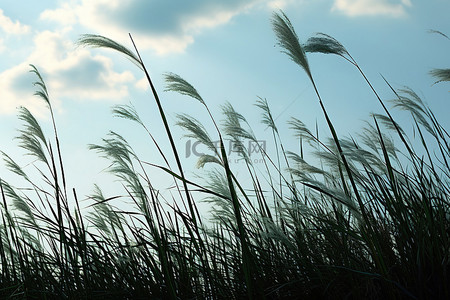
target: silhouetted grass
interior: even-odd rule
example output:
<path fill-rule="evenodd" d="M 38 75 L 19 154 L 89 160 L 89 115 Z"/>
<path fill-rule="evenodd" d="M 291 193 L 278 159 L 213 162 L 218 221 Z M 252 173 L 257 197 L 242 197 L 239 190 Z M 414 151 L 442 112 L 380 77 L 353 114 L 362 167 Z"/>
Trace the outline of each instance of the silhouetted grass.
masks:
<path fill-rule="evenodd" d="M 34 65 L 31 70 L 37 77 L 37 94 L 48 105 L 53 127 L 50 139 L 27 108 L 19 109 L 19 118 L 24 124 L 19 133 L 19 146 L 35 159 L 33 164 L 41 175 L 31 177 L 9 156 L 2 152 L 7 169 L 23 180 L 24 187 L 14 187 L 0 178 L 2 218 L 0 222 L 0 298 L 73 299 L 241 299 L 449 299 L 450 276 L 449 134 L 412 89 L 395 90 L 388 84 L 394 94 L 393 107 L 409 111 L 422 151 L 396 121 L 360 67 L 343 45 L 329 35 L 317 34 L 302 45 L 285 13 L 275 13 L 271 21 L 282 51 L 305 71 L 313 86 L 332 139 L 321 139 L 294 117 L 288 123 L 301 146 L 300 151 L 285 150 L 267 100 L 259 98 L 255 106 L 262 111 L 262 124 L 271 129 L 276 151 L 274 156 L 259 145 L 258 152 L 263 163 L 263 171 L 257 169 L 244 142 L 249 140 L 258 145 L 258 140 L 244 116 L 228 103 L 222 107 L 223 122 L 217 122 L 205 101 L 191 84 L 176 74 L 166 73 L 166 90 L 183 94 L 196 100 L 210 118 L 213 127 L 206 127 L 193 117 L 185 114 L 178 115 L 177 125 L 185 129 L 189 138 L 197 140 L 213 153 L 200 156 L 197 166 L 206 169 L 209 176 L 202 181 L 187 178 L 161 101 L 137 48 L 133 51 L 107 38 L 96 35 L 84 35 L 79 41 L 80 45 L 113 49 L 125 55 L 143 71 L 147 78 L 171 147 L 171 153 L 165 153 L 160 146 L 166 141 L 157 141 L 132 105 L 118 105 L 113 110 L 114 115 L 134 122 L 143 127 L 166 164 L 155 165 L 138 157 L 123 135 L 111 131 L 99 144 L 88 146 L 111 162 L 109 171 L 118 177 L 126 196 L 105 197 L 100 187 L 96 186 L 89 198 L 93 205 L 81 212 L 76 190 L 67 190 L 63 160 L 55 119 L 45 82 Z M 339 137 L 319 93 L 306 53 L 335 54 L 345 59 L 361 73 L 386 114 L 373 114 L 356 139 Z M 153 168 L 162 170 L 175 179 L 177 192 L 172 202 L 162 198 L 148 175 Z M 225 140 L 231 140 L 244 165 L 249 186 L 237 177 L 228 160 L 224 145 Z M 211 216 L 198 214 L 197 201 L 205 201 L 211 205 Z M 134 204 L 126 211 L 112 205 L 118 201 L 130 201 Z M 446 71 L 436 70 L 431 72 L 438 81 L 446 81 Z M 314 164 L 305 160 L 305 151 L 315 156 Z M 172 168 L 170 155 L 175 160 L 176 169 Z"/>

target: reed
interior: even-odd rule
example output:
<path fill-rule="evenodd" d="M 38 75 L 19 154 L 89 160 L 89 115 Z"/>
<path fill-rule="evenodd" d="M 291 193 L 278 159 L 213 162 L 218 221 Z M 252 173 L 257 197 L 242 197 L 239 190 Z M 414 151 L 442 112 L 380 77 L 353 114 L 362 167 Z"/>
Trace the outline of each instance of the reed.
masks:
<path fill-rule="evenodd" d="M 111 132 L 97 144 L 88 147 L 110 161 L 109 170 L 123 187 L 124 194 L 109 197 L 96 185 L 88 199 L 93 204 L 81 211 L 76 189 L 68 190 L 58 132 L 49 94 L 44 79 L 34 65 L 30 67 L 36 78 L 37 95 L 47 105 L 53 128 L 47 133 L 27 108 L 19 108 L 19 119 L 24 123 L 18 138 L 19 146 L 35 159 L 33 163 L 39 174 L 29 174 L 7 154 L 2 152 L 6 168 L 22 180 L 23 186 L 15 187 L 0 177 L 1 204 L 0 237 L 0 297 L 16 299 L 242 299 L 450 299 L 450 202 L 449 134 L 429 108 L 412 89 L 396 90 L 386 81 L 393 94 L 392 107 L 388 108 L 360 67 L 344 46 L 331 36 L 320 33 L 301 43 L 290 20 L 282 11 L 272 16 L 272 25 L 282 51 L 303 70 L 311 81 L 331 137 L 320 138 L 294 116 L 289 122 L 293 135 L 301 146 L 300 152 L 286 150 L 267 100 L 258 98 L 255 105 L 262 113 L 262 125 L 270 128 L 276 150 L 274 154 L 259 145 L 262 170 L 253 164 L 245 140 L 259 143 L 246 118 L 228 103 L 223 105 L 221 122 L 210 110 L 206 102 L 192 84 L 176 74 L 167 72 L 165 91 L 179 93 L 195 100 L 209 118 L 213 126 L 205 126 L 192 116 L 182 114 L 177 116 L 177 125 L 184 129 L 188 138 L 198 141 L 212 152 L 199 157 L 197 165 L 209 175 L 203 179 L 187 177 L 167 119 L 167 113 L 136 46 L 131 50 L 103 36 L 83 35 L 78 42 L 83 46 L 107 48 L 119 52 L 136 64 L 146 77 L 171 149 L 172 159 L 162 149 L 163 141 L 157 141 L 132 105 L 118 105 L 113 108 L 113 115 L 134 122 L 148 133 L 148 142 L 155 145 L 164 162 L 161 166 L 138 156 L 122 134 Z M 307 58 L 312 53 L 333 54 L 343 58 L 359 72 L 382 107 L 385 114 L 372 114 L 355 139 L 339 136 L 320 94 Z M 163 198 L 148 175 L 155 168 L 166 172 L 177 184 L 172 201 Z M 394 120 L 392 109 L 409 111 L 418 143 Z M 224 146 L 226 140 L 232 141 L 243 164 L 239 176 L 230 162 Z M 438 69 L 431 72 L 438 82 L 448 81 L 448 70 Z M 210 215 L 201 215 L 196 207 L 201 200 L 210 204 Z M 116 206 L 119 201 L 132 202 L 127 211 Z M 308 162 L 304 153 L 310 154 L 315 158 Z"/>

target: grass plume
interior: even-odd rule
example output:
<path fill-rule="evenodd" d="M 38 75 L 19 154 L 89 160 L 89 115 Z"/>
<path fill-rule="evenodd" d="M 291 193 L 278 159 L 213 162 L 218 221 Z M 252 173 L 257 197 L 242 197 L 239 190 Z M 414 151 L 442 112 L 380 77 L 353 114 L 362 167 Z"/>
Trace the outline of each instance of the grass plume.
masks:
<path fill-rule="evenodd" d="M 9 154 L 2 153 L 7 170 L 22 180 L 23 186 L 13 186 L 0 177 L 0 298 L 25 299 L 377 299 L 450 299 L 450 200 L 449 135 L 430 109 L 411 88 L 395 89 L 386 81 L 393 94 L 392 109 L 408 111 L 414 132 L 410 134 L 396 121 L 357 63 L 342 44 L 329 35 L 320 32 L 301 44 L 289 18 L 282 11 L 272 16 L 272 26 L 282 52 L 303 69 L 313 85 L 330 133 L 322 138 L 294 115 L 288 123 L 293 138 L 301 148 L 296 150 L 285 149 L 282 134 L 273 117 L 267 99 L 258 97 L 254 106 L 261 112 L 261 125 L 271 130 L 276 153 L 259 145 L 257 149 L 263 164 L 261 169 L 252 163 L 246 141 L 257 142 L 258 138 L 244 116 L 228 102 L 222 106 L 222 119 L 218 120 L 193 85 L 175 73 L 165 73 L 166 91 L 178 93 L 196 100 L 204 110 L 212 127 L 187 114 L 178 114 L 176 124 L 186 131 L 186 137 L 206 146 L 209 152 L 197 160 L 205 175 L 190 179 L 185 174 L 165 111 L 136 45 L 133 51 L 103 36 L 86 34 L 79 39 L 80 45 L 113 49 L 137 64 L 146 76 L 177 166 L 171 167 L 162 141 L 156 140 L 133 104 L 115 106 L 112 114 L 144 128 L 149 142 L 155 145 L 166 165 L 158 165 L 138 156 L 124 134 L 111 131 L 99 143 L 88 147 L 110 162 L 109 171 L 117 180 L 112 183 L 122 187 L 122 194 L 109 196 L 107 190 L 94 184 L 93 193 L 79 201 L 76 188 L 68 192 L 58 134 L 50 96 L 43 77 L 34 65 L 30 70 L 36 77 L 37 96 L 46 102 L 54 132 L 47 133 L 28 109 L 19 108 L 19 118 L 22 123 L 18 139 L 19 144 L 33 159 L 34 173 L 18 164 Z M 384 109 L 384 114 L 372 114 L 355 138 L 338 136 L 316 85 L 307 57 L 311 53 L 333 54 L 343 58 L 356 67 Z M 151 178 L 154 170 L 166 172 L 174 182 L 169 198 L 162 194 Z M 232 163 L 224 145 L 228 139 L 237 145 L 237 153 L 243 162 L 240 169 Z M 210 205 L 210 214 L 204 215 L 197 212 L 200 200 Z"/>

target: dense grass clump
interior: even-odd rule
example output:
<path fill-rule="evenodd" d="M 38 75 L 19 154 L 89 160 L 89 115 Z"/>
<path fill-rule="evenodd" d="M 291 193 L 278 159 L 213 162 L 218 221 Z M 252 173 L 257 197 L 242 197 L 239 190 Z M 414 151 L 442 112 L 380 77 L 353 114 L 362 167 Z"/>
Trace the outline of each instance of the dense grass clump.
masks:
<path fill-rule="evenodd" d="M 284 13 L 275 13 L 272 20 L 273 28 L 282 51 L 305 71 L 313 86 L 330 134 L 331 139 L 321 139 L 295 117 L 288 122 L 301 147 L 300 151 L 289 151 L 285 149 L 267 101 L 261 98 L 255 104 L 262 114 L 262 123 L 271 130 L 277 153 L 270 155 L 262 146 L 258 150 L 264 170 L 259 170 L 252 162 L 246 141 L 259 142 L 244 117 L 229 104 L 223 106 L 223 123 L 217 122 L 205 100 L 191 84 L 176 74 L 166 73 L 166 90 L 180 93 L 196 100 L 214 125 L 209 130 L 193 117 L 179 114 L 177 124 L 187 131 L 187 136 L 200 142 L 213 153 L 199 157 L 198 166 L 208 170 L 209 177 L 204 182 L 187 178 L 160 98 L 137 48 L 133 51 L 105 37 L 85 34 L 79 41 L 80 45 L 113 49 L 125 55 L 143 71 L 151 88 L 172 152 L 164 153 L 159 146 L 167 141 L 156 141 L 132 105 L 118 105 L 113 110 L 114 115 L 133 121 L 146 130 L 164 160 L 165 165 L 156 165 L 141 159 L 122 135 L 112 131 L 100 143 L 89 147 L 111 161 L 110 171 L 118 177 L 126 196 L 106 197 L 98 185 L 89 197 L 93 204 L 85 211 L 81 211 L 76 190 L 66 187 L 64 166 L 55 119 L 45 82 L 35 67 L 37 93 L 49 108 L 53 129 L 50 139 L 27 108 L 19 109 L 19 117 L 25 125 L 19 132 L 19 145 L 35 158 L 34 164 L 41 178 L 30 177 L 8 154 L 2 153 L 7 169 L 23 179 L 24 187 L 17 188 L 0 178 L 1 199 L 0 242 L 0 298 L 73 299 L 242 299 L 450 299 L 450 201 L 449 134 L 412 89 L 393 90 L 393 107 L 409 111 L 419 144 L 411 139 L 396 121 L 359 66 L 343 45 L 329 35 L 318 34 L 301 44 L 291 23 Z M 336 54 L 349 62 L 363 77 L 383 108 L 385 114 L 373 114 L 357 138 L 341 138 L 335 129 L 317 88 L 307 57 L 308 53 Z M 163 199 L 148 175 L 151 168 L 162 170 L 175 179 L 177 193 L 171 203 Z M 224 144 L 230 139 L 241 159 L 250 183 L 244 185 L 230 165 Z M 200 215 L 196 207 L 200 200 L 211 204 L 211 216 Z M 438 81 L 448 81 L 448 69 L 431 71 Z M 115 207 L 116 201 L 132 201 L 135 207 L 125 210 Z"/>

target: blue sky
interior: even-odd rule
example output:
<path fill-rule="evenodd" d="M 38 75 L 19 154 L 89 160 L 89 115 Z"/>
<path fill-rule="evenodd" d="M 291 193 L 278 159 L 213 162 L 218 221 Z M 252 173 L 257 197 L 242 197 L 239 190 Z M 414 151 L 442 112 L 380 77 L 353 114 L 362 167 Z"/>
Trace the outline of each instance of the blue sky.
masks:
<path fill-rule="evenodd" d="M 236 0 L 219 1 L 203 0 L 73 0 L 9 1 L 1 0 L 0 8 L 0 149 L 10 154 L 25 168 L 31 169 L 32 158 L 22 156 L 14 139 L 21 124 L 17 119 L 17 107 L 25 106 L 38 116 L 44 127 L 50 126 L 49 117 L 44 104 L 34 96 L 33 75 L 28 72 L 32 63 L 40 70 L 47 84 L 56 113 L 70 184 L 84 194 L 89 193 L 94 183 L 111 184 L 103 170 L 109 164 L 87 149 L 87 144 L 98 143 L 109 130 L 115 130 L 129 139 L 144 160 L 159 162 L 156 151 L 139 127 L 111 116 L 110 110 L 112 105 L 133 103 L 156 138 L 169 150 L 153 100 L 141 72 L 129 61 L 114 52 L 76 47 L 75 42 L 84 33 L 102 34 L 131 48 L 128 32 L 132 34 L 158 89 L 172 125 L 178 112 L 189 113 L 206 122 L 207 118 L 197 102 L 164 91 L 163 73 L 176 72 L 194 85 L 220 120 L 220 105 L 228 101 L 247 117 L 257 133 L 266 134 L 263 126 L 259 125 L 260 113 L 253 105 L 259 96 L 267 99 L 282 131 L 282 137 L 295 149 L 295 144 L 286 122 L 291 116 L 301 119 L 312 129 L 316 123 L 326 132 L 316 98 L 304 73 L 279 50 L 269 21 L 273 12 L 282 9 L 290 19 L 299 37 L 303 41 L 316 32 L 324 32 L 337 38 L 359 63 L 385 101 L 394 97 L 381 78 L 382 73 L 396 89 L 408 86 L 415 90 L 434 111 L 448 129 L 449 86 L 444 83 L 434 85 L 428 73 L 432 68 L 449 68 L 450 41 L 427 30 L 434 29 L 450 35 L 450 2 L 446 0 Z M 355 134 L 371 112 L 381 112 L 378 103 L 354 68 L 337 57 L 310 54 L 309 59 L 312 71 L 332 119 L 341 135 Z M 174 128 L 179 146 L 182 150 L 186 141 L 181 139 L 182 131 Z M 188 169 L 196 163 L 190 158 L 185 161 Z M 5 176 L 5 168 L 1 165 L 0 176 Z M 399 119 L 406 118 L 405 114 L 397 113 Z"/>

